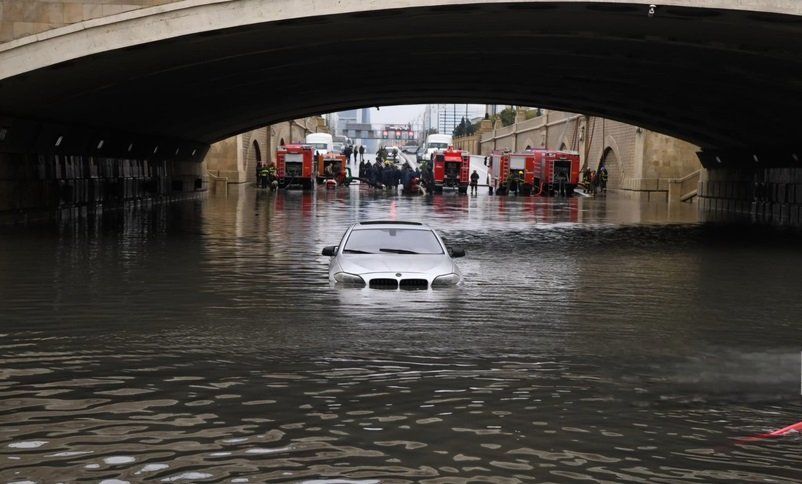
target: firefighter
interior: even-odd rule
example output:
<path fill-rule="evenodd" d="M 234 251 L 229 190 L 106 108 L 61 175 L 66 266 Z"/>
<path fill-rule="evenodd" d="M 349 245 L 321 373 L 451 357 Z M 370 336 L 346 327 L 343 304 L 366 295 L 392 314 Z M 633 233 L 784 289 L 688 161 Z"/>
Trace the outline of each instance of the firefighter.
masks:
<path fill-rule="evenodd" d="M 263 165 L 259 173 L 259 184 L 260 188 L 267 188 L 268 184 L 268 169 L 267 167 Z"/>
<path fill-rule="evenodd" d="M 512 192 L 518 195 L 519 185 L 522 180 L 524 175 L 523 171 L 517 171 L 519 172 L 512 171 L 507 181 L 507 192 L 508 194 Z"/>
<path fill-rule="evenodd" d="M 590 175 L 590 170 L 589 168 L 585 168 L 582 172 L 582 181 L 584 189 L 584 193 L 589 193 L 590 191 L 590 182 L 591 184 Z"/>
<path fill-rule="evenodd" d="M 267 166 L 267 183 L 273 191 L 278 185 L 277 176 L 276 178 L 277 173 L 276 166 L 274 162 L 270 162 Z"/>
<path fill-rule="evenodd" d="M 473 170 L 473 171 L 470 177 L 471 194 L 478 194 L 478 184 L 479 176 L 476 170 Z"/>
<path fill-rule="evenodd" d="M 420 172 L 420 178 L 423 182 L 424 187 L 430 192 L 434 190 L 434 182 L 433 175 L 430 164 L 427 160 L 424 160 L 419 163 L 418 168 Z"/>
<path fill-rule="evenodd" d="M 608 173 L 606 168 L 603 164 L 599 170 L 599 182 L 600 192 L 604 193 L 606 190 L 607 185 Z"/>

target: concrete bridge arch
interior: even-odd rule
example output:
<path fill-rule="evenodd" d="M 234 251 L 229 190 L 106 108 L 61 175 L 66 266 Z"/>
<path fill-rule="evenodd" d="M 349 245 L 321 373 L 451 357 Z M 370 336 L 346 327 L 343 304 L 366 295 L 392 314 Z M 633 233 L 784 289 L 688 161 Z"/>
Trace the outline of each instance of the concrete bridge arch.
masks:
<path fill-rule="evenodd" d="M 608 188 L 613 189 L 617 189 L 621 187 L 621 181 L 624 177 L 624 173 L 621 165 L 619 161 L 619 156 L 616 151 L 616 149 L 611 146 L 607 145 L 604 150 L 602 158 L 598 163 L 595 169 L 598 171 L 603 166 L 608 170 Z"/>
<path fill-rule="evenodd" d="M 21 172 L 75 171 L 82 163 L 97 164 L 97 158 L 114 159 L 119 173 L 154 173 L 160 185 L 143 187 L 161 194 L 169 190 L 188 166 L 197 166 L 213 143 L 269 125 L 323 113 L 367 106 L 440 102 L 468 102 L 533 106 L 617 121 L 680 139 L 702 148 L 699 158 L 707 170 L 698 186 L 701 199 L 721 193 L 743 192 L 758 179 L 771 186 L 760 193 L 787 194 L 802 153 L 798 136 L 802 103 L 802 3 L 795 0 L 665 0 L 650 13 L 650 2 L 637 0 L 386 0 L 381 2 L 297 0 L 128 0 L 131 5 L 153 6 L 67 20 L 66 5 L 118 8 L 116 0 L 55 1 L 29 0 L 23 14 L 39 12 L 41 6 L 65 6 L 63 18 L 49 18 L 36 32 L 17 27 L 19 11 L 4 5 L 0 31 L 0 87 L 0 161 Z M 16 167 L 9 156 L 48 155 L 56 166 Z M 337 76 L 343 58 L 361 61 L 365 67 L 360 76 Z M 384 76 L 383 67 L 392 55 L 410 58 L 409 68 Z M 646 180 L 646 169 L 635 161 L 618 159 L 624 171 Z M 112 195 L 116 200 L 139 196 L 139 188 L 119 185 Z M 238 149 L 239 170 L 249 159 L 252 143 Z M 198 186 L 197 172 L 179 178 L 182 186 Z M 505 147 L 504 131 L 493 132 L 492 144 Z M 790 200 L 777 196 L 763 197 L 767 206 Z M 267 151 L 273 136 L 262 132 Z M 86 185 L 76 193 L 97 193 Z M 298 139 L 290 122 L 289 139 Z M 623 147 L 633 144 L 619 133 Z M 548 147 L 556 146 L 547 129 Z M 14 36 L 5 36 L 11 23 Z"/>
<path fill-rule="evenodd" d="M 799 122 L 794 113 L 802 109 L 799 80 L 802 75 L 802 6 L 796 0 L 666 0 L 649 16 L 649 2 L 629 0 L 506 0 L 391 0 L 369 3 L 356 0 L 299 2 L 291 0 L 185 0 L 83 21 L 0 44 L 0 111 L 5 131 L 0 150 L 49 149 L 66 131 L 83 146 L 103 144 L 108 153 L 136 144 L 126 138 L 140 139 L 148 152 L 201 154 L 199 147 L 260 126 L 307 115 L 369 105 L 435 102 L 489 102 L 536 106 L 607 117 L 687 140 L 717 156 L 717 163 L 735 163 L 742 152 L 764 150 L 775 160 L 791 161 Z M 370 66 L 381 64 L 400 51 L 415 61 L 414 68 L 387 76 L 370 75 Z M 338 78 L 335 74 L 343 58 L 363 62 L 363 75 Z"/>

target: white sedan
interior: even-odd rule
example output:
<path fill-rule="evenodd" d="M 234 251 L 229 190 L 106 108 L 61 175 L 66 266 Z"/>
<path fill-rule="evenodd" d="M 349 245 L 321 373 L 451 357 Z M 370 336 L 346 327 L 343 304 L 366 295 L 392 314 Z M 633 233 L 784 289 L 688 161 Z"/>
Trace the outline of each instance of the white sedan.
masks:
<path fill-rule="evenodd" d="M 366 287 L 381 289 L 423 289 L 454 286 L 461 282 L 463 276 L 452 258 L 464 257 L 464 249 L 447 247 L 435 231 L 421 222 L 371 221 L 353 224 L 347 229 L 338 246 L 328 246 L 323 249 L 322 255 L 332 257 L 329 266 L 329 280 L 337 286 Z"/>

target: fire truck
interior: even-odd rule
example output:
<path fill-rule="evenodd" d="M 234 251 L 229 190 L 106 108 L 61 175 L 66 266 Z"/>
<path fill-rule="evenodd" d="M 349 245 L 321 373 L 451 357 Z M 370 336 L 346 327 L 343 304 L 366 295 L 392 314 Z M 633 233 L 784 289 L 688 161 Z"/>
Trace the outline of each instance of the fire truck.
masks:
<path fill-rule="evenodd" d="M 313 170 L 314 152 L 313 148 L 308 145 L 296 144 L 288 144 L 280 147 L 277 151 L 277 176 L 279 187 L 284 188 L 299 187 L 305 189 L 311 189 L 313 185 L 314 174 Z"/>
<path fill-rule="evenodd" d="M 518 193 L 526 196 L 536 194 L 547 196 L 559 194 L 561 183 L 564 195 L 571 195 L 579 180 L 579 152 L 539 149 L 519 153 L 503 152 L 498 151 L 491 153 L 489 171 L 491 178 L 491 184 L 494 188 L 497 195 L 507 195 L 511 189 L 517 189 Z M 511 177 L 517 178 L 517 187 L 509 183 Z"/>
<path fill-rule="evenodd" d="M 534 176 L 536 193 L 547 196 L 562 195 L 571 196 L 579 182 L 580 172 L 580 157 L 578 152 L 572 151 L 537 150 L 538 154 Z"/>
<path fill-rule="evenodd" d="M 534 184 L 534 157 L 533 153 L 529 152 L 521 154 L 513 154 L 508 151 L 494 151 L 490 157 L 490 164 L 488 168 L 488 172 L 490 176 L 490 186 L 494 188 L 496 195 L 506 195 L 510 192 L 509 181 L 511 175 L 515 174 L 518 179 L 518 186 L 513 188 L 523 195 L 531 195 Z"/>
<path fill-rule="evenodd" d="M 346 156 L 340 153 L 331 152 L 318 155 L 317 168 L 316 176 L 318 184 L 322 184 L 327 180 L 335 180 L 337 185 L 347 184 L 348 179 L 347 164 L 348 162 Z"/>
<path fill-rule="evenodd" d="M 450 146 L 448 149 L 434 152 L 431 159 L 431 165 L 430 182 L 434 193 L 442 193 L 444 188 L 456 188 L 460 194 L 466 194 L 469 186 L 470 166 L 470 156 L 468 152 L 454 149 Z"/>

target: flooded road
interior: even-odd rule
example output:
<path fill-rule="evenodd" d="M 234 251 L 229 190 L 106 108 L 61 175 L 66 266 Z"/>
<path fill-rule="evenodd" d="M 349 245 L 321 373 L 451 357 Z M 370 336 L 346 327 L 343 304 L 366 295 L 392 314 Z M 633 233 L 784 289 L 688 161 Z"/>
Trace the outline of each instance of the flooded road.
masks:
<path fill-rule="evenodd" d="M 702 222 L 694 206 L 645 205 L 615 197 L 558 199 L 455 196 L 401 197 L 356 187 L 335 191 L 269 193 L 246 187 L 227 197 L 140 208 L 53 226 L 0 229 L 0 482 L 308 482 L 312 483 L 607 482 L 797 482 L 802 481 L 802 441 L 797 434 L 777 439 L 743 442 L 741 438 L 781 428 L 801 420 L 800 381 L 802 236 L 794 231 L 743 224 Z M 330 288 L 322 246 L 337 244 L 348 223 L 373 219 L 425 220 L 452 245 L 464 247 L 468 256 L 457 260 L 466 282 L 454 290 L 394 291 Z"/>

